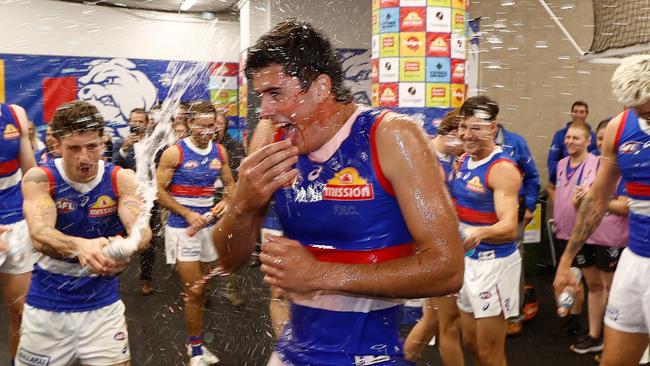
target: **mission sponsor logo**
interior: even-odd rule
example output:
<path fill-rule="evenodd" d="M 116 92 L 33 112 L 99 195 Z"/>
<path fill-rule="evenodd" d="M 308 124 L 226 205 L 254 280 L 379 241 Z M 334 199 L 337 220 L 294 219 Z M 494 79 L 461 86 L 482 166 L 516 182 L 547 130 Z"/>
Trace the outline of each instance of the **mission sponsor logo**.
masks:
<path fill-rule="evenodd" d="M 20 136 L 19 130 L 12 124 L 8 124 L 5 128 L 3 136 L 5 140 L 10 140 L 19 138 Z"/>
<path fill-rule="evenodd" d="M 217 170 L 221 169 L 222 165 L 222 163 L 216 158 L 214 158 L 211 162 L 209 166 L 209 169 L 213 170 Z"/>
<path fill-rule="evenodd" d="M 361 177 L 356 169 L 351 167 L 348 167 L 336 173 L 334 177 L 327 181 L 323 191 L 323 200 L 348 201 L 355 201 L 370 200 L 374 199 L 374 192 L 373 185 L 368 183 L 367 180 Z"/>
<path fill-rule="evenodd" d="M 466 188 L 471 191 L 479 193 L 484 193 L 485 189 L 479 177 L 475 175 L 472 179 L 467 182 Z"/>
<path fill-rule="evenodd" d="M 101 195 L 94 204 L 90 206 L 89 211 L 89 217 L 95 218 L 100 217 L 108 216 L 117 213 L 117 203 L 110 197 L 106 195 Z"/>

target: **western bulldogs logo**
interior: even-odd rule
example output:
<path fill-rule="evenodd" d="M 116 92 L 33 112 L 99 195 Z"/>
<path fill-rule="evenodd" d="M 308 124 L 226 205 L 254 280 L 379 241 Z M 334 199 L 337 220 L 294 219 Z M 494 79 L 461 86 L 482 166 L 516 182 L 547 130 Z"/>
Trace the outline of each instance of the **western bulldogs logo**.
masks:
<path fill-rule="evenodd" d="M 126 59 L 112 59 L 110 60 L 95 60 L 90 63 L 88 73 L 78 79 L 79 90 L 77 95 L 80 100 L 86 101 L 96 106 L 107 122 L 112 137 L 125 138 L 129 135 L 128 119 L 130 111 L 136 108 L 150 109 L 157 99 L 157 89 L 144 73 L 137 70 L 134 63 Z"/>

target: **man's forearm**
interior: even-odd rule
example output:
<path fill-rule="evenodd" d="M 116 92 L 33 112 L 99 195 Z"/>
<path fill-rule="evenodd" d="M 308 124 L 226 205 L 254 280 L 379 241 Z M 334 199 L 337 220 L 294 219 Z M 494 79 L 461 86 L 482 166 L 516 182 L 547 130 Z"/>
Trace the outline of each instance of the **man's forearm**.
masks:
<path fill-rule="evenodd" d="M 349 264 L 319 263 L 323 267 L 324 275 L 319 278 L 315 287 L 325 290 L 345 292 L 362 295 L 395 298 L 419 298 L 439 296 L 457 292 L 462 285 L 463 271 L 462 256 L 454 259 L 451 255 L 435 256 L 431 253 L 422 252 L 415 255 L 378 264 Z"/>
<path fill-rule="evenodd" d="M 581 249 L 585 242 L 600 224 L 606 212 L 607 204 L 606 202 L 596 200 L 588 194 L 583 200 L 578 211 L 575 224 L 571 234 L 563 256 L 568 260 L 572 261 Z"/>
<path fill-rule="evenodd" d="M 177 214 L 181 216 L 185 216 L 191 210 L 182 205 L 175 201 L 171 195 L 167 191 L 163 190 L 159 187 L 158 195 L 157 198 L 156 203 L 160 206 L 169 210 L 172 212 Z"/>
<path fill-rule="evenodd" d="M 34 229 L 31 233 L 34 243 L 34 249 L 44 254 L 54 258 L 70 258 L 76 256 L 78 252 L 77 245 L 77 240 L 82 240 L 82 238 L 68 236 L 51 227 L 42 226 Z"/>
<path fill-rule="evenodd" d="M 492 244 L 510 243 L 517 238 L 517 225 L 501 221 L 493 225 L 479 228 L 482 232 L 481 235 L 482 241 Z"/>

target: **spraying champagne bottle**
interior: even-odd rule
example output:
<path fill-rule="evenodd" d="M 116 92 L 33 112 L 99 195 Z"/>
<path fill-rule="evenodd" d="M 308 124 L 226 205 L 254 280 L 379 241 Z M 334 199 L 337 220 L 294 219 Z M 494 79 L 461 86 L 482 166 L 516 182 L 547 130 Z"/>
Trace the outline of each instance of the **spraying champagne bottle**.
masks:
<path fill-rule="evenodd" d="M 559 317 L 564 317 L 568 315 L 571 307 L 572 307 L 575 300 L 575 296 L 576 292 L 574 287 L 566 286 L 563 291 L 557 298 L 557 313 Z M 579 286 L 581 280 L 582 274 L 579 268 L 575 267 L 570 268 L 572 274 L 575 276 L 576 282 Z"/>

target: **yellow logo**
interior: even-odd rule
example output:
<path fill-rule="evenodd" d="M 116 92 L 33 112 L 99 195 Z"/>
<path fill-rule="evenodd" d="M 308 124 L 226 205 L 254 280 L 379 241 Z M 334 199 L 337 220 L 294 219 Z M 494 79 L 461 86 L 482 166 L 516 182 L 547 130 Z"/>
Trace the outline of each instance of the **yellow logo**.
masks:
<path fill-rule="evenodd" d="M 19 130 L 12 124 L 8 124 L 5 128 L 3 136 L 5 140 L 9 140 L 19 138 L 20 136 Z"/>
<path fill-rule="evenodd" d="M 217 158 L 214 158 L 211 162 L 209 166 L 209 169 L 213 170 L 217 170 L 221 168 L 222 164 Z"/>
<path fill-rule="evenodd" d="M 468 190 L 473 191 L 479 193 L 484 193 L 485 189 L 479 177 L 475 176 L 469 181 L 468 182 L 466 186 Z"/>
<path fill-rule="evenodd" d="M 106 195 L 103 195 L 98 198 L 96 202 L 89 207 L 89 217 L 99 217 L 108 216 L 117 213 L 117 205 L 115 201 L 110 197 Z"/>
<path fill-rule="evenodd" d="M 335 174 L 334 177 L 327 181 L 323 193 L 323 199 L 340 201 L 353 200 L 370 200 L 374 199 L 374 192 L 372 184 L 368 184 L 367 180 L 361 177 L 356 169 L 351 167 L 347 167 Z"/>

